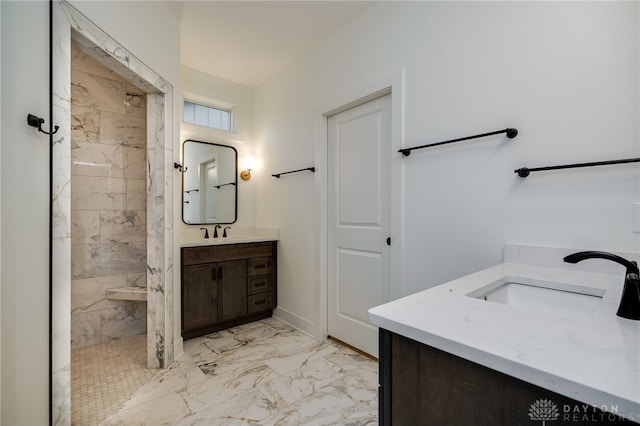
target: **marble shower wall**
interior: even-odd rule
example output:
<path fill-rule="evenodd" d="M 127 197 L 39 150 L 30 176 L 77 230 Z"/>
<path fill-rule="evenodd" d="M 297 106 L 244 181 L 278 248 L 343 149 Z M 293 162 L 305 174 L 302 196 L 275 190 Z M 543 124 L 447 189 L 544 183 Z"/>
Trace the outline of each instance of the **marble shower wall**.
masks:
<path fill-rule="evenodd" d="M 72 45 L 71 54 L 71 329 L 71 347 L 75 348 L 104 342 L 122 337 L 147 333 L 147 303 L 105 299 L 106 289 L 129 286 L 146 287 L 147 246 L 146 197 L 147 94 Z"/>

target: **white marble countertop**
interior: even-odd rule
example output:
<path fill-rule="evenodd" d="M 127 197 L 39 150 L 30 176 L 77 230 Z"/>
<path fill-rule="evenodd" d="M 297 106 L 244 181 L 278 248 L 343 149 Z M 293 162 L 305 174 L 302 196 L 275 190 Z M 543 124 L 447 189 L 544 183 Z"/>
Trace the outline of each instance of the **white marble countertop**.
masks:
<path fill-rule="evenodd" d="M 180 247 L 192 247 L 214 245 L 249 243 L 257 242 L 278 241 L 277 237 L 261 235 L 239 235 L 235 236 L 204 239 L 203 237 L 182 241 L 181 240 Z"/>
<path fill-rule="evenodd" d="M 214 232 L 213 225 L 202 225 L 198 227 L 187 227 L 182 234 L 180 241 L 180 247 L 192 247 L 214 245 L 234 244 L 260 242 L 275 241 L 279 240 L 279 228 L 270 228 L 258 227 L 254 228 L 248 227 L 234 227 L 230 229 L 228 237 L 222 237 L 223 233 L 223 229 L 218 230 L 219 238 L 213 238 Z M 203 235 L 202 227 L 206 227 L 209 231 L 210 238 L 206 239 Z"/>
<path fill-rule="evenodd" d="M 514 263 L 504 263 L 388 303 L 369 310 L 369 320 L 377 326 L 525 381 L 635 421 L 640 423 L 640 321 L 627 320 L 616 316 L 624 278 L 620 276 Z M 594 313 L 586 318 L 555 317 L 466 296 L 473 290 L 506 277 L 543 280 L 589 287 L 605 293 Z"/>

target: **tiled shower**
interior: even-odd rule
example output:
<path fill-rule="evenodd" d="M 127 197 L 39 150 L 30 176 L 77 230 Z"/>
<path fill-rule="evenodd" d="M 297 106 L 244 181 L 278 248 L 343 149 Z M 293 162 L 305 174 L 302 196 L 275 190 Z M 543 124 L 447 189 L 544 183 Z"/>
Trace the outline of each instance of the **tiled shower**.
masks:
<path fill-rule="evenodd" d="M 76 48 L 72 46 L 71 73 L 71 273 L 71 347 L 75 348 L 107 342 L 119 338 L 146 333 L 146 303 L 142 301 L 116 300 L 106 298 L 106 289 L 135 286 L 146 287 L 146 124 L 146 93 L 125 80 Z"/>

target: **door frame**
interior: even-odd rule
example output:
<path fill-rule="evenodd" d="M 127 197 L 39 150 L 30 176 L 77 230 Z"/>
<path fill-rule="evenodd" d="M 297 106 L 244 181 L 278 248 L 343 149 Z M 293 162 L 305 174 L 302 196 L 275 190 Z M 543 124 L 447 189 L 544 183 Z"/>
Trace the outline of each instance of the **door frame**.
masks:
<path fill-rule="evenodd" d="M 314 240 L 320 242 L 315 247 L 316 269 L 313 275 L 315 280 L 316 298 L 319 302 L 317 316 L 320 319 L 314 336 L 320 341 L 328 335 L 328 168 L 328 117 L 360 105 L 385 95 L 391 94 L 391 131 L 390 200 L 391 204 L 390 221 L 391 246 L 390 251 L 390 285 L 388 291 L 382 293 L 386 301 L 397 299 L 404 294 L 403 253 L 404 229 L 403 212 L 404 200 L 402 156 L 398 151 L 404 146 L 404 70 L 400 69 L 368 84 L 355 89 L 325 105 L 319 109 L 315 147 L 316 170 L 315 183 L 315 211 L 317 216 L 314 220 Z"/>

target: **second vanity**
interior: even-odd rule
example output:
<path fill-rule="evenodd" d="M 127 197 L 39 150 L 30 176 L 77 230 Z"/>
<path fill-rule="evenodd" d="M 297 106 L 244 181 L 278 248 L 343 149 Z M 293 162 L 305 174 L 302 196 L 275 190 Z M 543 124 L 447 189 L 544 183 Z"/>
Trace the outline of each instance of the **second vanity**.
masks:
<path fill-rule="evenodd" d="M 243 236 L 185 242 L 181 244 L 182 337 L 188 339 L 246 323 L 269 317 L 277 303 L 277 256 L 276 241 L 273 237 L 257 236 Z"/>
<path fill-rule="evenodd" d="M 585 262 L 578 267 L 564 263 L 562 259 L 572 251 L 508 244 L 505 248 L 505 262 L 501 264 L 371 309 L 368 319 L 380 328 L 380 424 L 391 424 L 523 425 L 532 424 L 635 424 L 640 421 L 640 322 L 616 316 L 624 279 L 621 266 L 601 260 Z M 497 289 L 524 283 L 534 295 L 510 295 L 493 299 Z M 548 298 L 540 291 L 543 284 L 568 292 L 566 300 L 545 310 L 542 306 L 557 299 L 557 294 Z M 581 296 L 594 299 L 583 302 Z"/>

